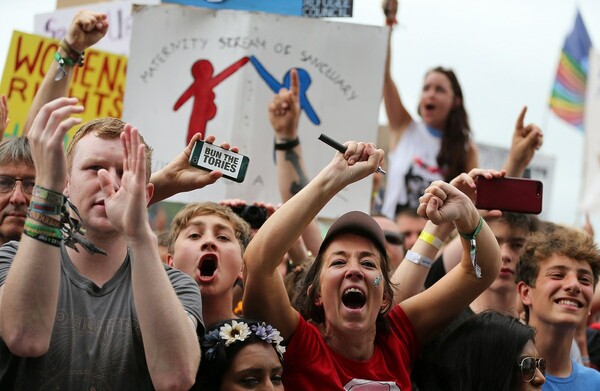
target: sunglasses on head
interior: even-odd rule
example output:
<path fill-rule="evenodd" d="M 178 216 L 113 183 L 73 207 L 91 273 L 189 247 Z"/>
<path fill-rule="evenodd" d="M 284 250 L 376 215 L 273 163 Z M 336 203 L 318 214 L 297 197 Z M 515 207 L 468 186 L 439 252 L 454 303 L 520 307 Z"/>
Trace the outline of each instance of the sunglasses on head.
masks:
<path fill-rule="evenodd" d="M 389 243 L 393 245 L 401 245 L 403 244 L 403 240 L 404 238 L 402 234 L 396 232 L 388 231 L 384 231 L 385 240 Z"/>
<path fill-rule="evenodd" d="M 522 381 L 527 382 L 531 382 L 534 378 L 536 374 L 536 367 L 544 376 L 546 372 L 546 362 L 544 358 L 524 357 L 519 364 L 521 375 Z"/>

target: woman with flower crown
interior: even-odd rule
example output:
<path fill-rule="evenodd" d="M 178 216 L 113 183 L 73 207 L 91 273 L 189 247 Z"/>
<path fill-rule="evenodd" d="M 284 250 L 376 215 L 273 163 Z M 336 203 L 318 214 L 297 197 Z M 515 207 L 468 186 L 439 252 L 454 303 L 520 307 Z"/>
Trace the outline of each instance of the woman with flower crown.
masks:
<path fill-rule="evenodd" d="M 500 253 L 497 241 L 469 198 L 455 187 L 440 181 L 433 182 L 420 199 L 419 214 L 430 219 L 434 224 L 453 223 L 462 235 L 463 253 L 461 263 L 431 288 L 398 304 L 394 304 L 394 292 L 387 272 L 388 266 L 384 234 L 372 218 L 361 212 L 347 212 L 331 226 L 322 243 L 314 263 L 305 280 L 306 304 L 300 313 L 291 307 L 281 276 L 277 271 L 279 260 L 317 214 L 336 194 L 347 186 L 375 172 L 383 159 L 383 151 L 368 143 L 347 142 L 345 154 L 337 152 L 333 160 L 301 191 L 289 200 L 270 217 L 252 240 L 245 253 L 246 279 L 243 305 L 246 316 L 265 320 L 280 331 L 287 349 L 284 358 L 284 385 L 288 390 L 351 390 L 364 389 L 411 390 L 410 369 L 421 345 L 427 343 L 495 280 L 500 268 Z M 428 259 L 414 252 L 410 261 L 426 267 Z"/>
<path fill-rule="evenodd" d="M 196 383 L 193 389 L 208 391 L 263 390 L 283 390 L 282 379 L 282 360 L 285 349 L 281 344 L 283 339 L 277 329 L 263 322 L 259 322 L 242 319 L 230 319 L 212 325 L 202 339 L 202 357 Z"/>

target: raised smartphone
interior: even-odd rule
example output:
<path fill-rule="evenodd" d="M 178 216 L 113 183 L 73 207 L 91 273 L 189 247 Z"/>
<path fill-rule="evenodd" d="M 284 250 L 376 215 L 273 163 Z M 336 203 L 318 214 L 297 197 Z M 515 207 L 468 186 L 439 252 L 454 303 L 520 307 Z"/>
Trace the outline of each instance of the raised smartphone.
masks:
<path fill-rule="evenodd" d="M 222 172 L 224 177 L 240 183 L 244 181 L 249 163 L 249 157 L 227 150 L 215 145 L 199 140 L 194 145 L 189 160 L 189 165 L 208 171 L 218 170 Z"/>
<path fill-rule="evenodd" d="M 478 209 L 495 210 L 523 213 L 538 214 L 542 212 L 543 185 L 541 181 L 529 179 L 508 177 L 487 179 L 481 176 L 476 178 L 476 184 L 477 196 L 475 205 Z"/>

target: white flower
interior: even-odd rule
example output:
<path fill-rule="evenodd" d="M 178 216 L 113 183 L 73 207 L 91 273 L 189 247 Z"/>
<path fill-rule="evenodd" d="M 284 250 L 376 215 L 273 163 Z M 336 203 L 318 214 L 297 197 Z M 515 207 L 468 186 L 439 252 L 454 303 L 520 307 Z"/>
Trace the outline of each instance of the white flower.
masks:
<path fill-rule="evenodd" d="M 247 324 L 243 322 L 239 322 L 233 320 L 231 325 L 227 324 L 223 325 L 220 329 L 219 335 L 225 342 L 225 346 L 229 346 L 236 341 L 243 341 L 248 338 L 250 334 L 250 330 Z"/>
<path fill-rule="evenodd" d="M 279 344 L 276 344 L 275 348 L 281 357 L 283 357 L 284 353 L 285 353 L 286 349 L 285 347 Z"/>

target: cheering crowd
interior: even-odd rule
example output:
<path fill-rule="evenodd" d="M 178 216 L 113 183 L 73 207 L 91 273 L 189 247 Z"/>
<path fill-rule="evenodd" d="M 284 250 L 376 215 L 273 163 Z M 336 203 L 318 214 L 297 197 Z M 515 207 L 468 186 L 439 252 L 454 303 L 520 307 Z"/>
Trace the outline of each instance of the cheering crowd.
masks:
<path fill-rule="evenodd" d="M 390 74 L 391 36 L 384 76 L 383 99 L 389 121 L 389 154 L 370 142 L 349 141 L 314 178 L 307 178 L 298 132 L 300 79 L 296 70 L 290 71 L 290 86 L 279 91 L 268 105 L 282 205 L 278 206 L 233 200 L 191 203 L 183 206 L 159 241 L 149 222 L 147 207 L 178 193 L 199 189 L 207 193 L 223 173 L 190 167 L 188 160 L 196 140 L 216 144 L 215 136 L 194 133 L 188 145 L 164 169 L 151 173 L 152 150 L 135 126 L 114 118 L 99 118 L 83 124 L 74 116 L 84 110 L 77 100 L 66 96 L 73 69 L 84 61 L 83 52 L 104 37 L 110 25 L 105 14 L 81 10 L 74 18 L 32 103 L 22 136 L 3 140 L 0 150 L 0 389 L 129 390 L 133 389 L 266 390 L 600 390 L 600 331 L 593 325 L 600 301 L 595 289 L 600 272 L 600 253 L 590 231 L 542 221 L 533 215 L 476 209 L 476 180 L 521 176 L 544 139 L 539 126 L 525 123 L 526 107 L 518 115 L 507 161 L 495 169 L 479 169 L 477 148 L 472 137 L 463 93 L 454 71 L 439 67 L 426 72 L 418 108 L 419 118 L 411 117 Z M 372 214 L 352 210 L 335 220 L 322 237 L 317 215 L 343 188 L 362 179 L 374 182 Z M 383 6 L 388 26 L 395 24 L 397 1 L 389 0 Z M 9 124 L 7 100 L 0 99 L 0 131 Z M 67 148 L 63 141 L 69 129 L 78 129 Z M 235 152 L 239 149 L 222 140 L 219 147 Z M 377 168 L 388 167 L 385 180 Z"/>

